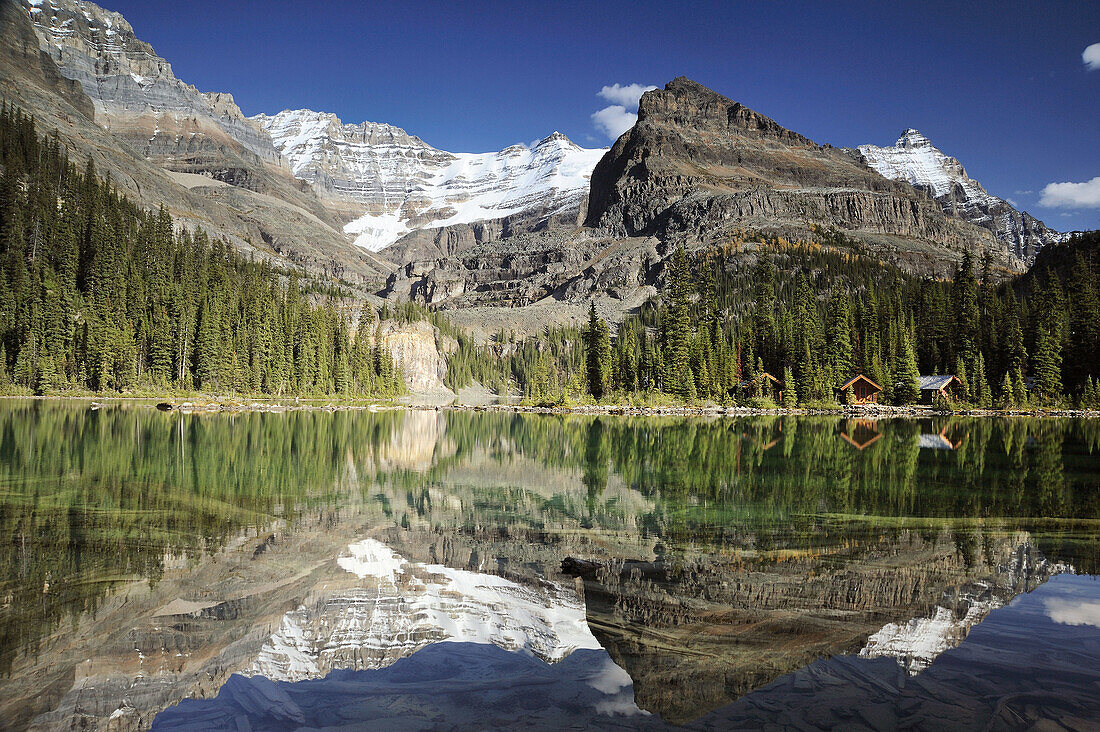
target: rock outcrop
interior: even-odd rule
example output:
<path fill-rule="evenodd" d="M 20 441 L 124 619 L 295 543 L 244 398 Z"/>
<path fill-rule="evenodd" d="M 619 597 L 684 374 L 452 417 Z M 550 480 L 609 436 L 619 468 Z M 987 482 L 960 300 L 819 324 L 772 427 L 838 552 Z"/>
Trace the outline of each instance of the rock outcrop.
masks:
<path fill-rule="evenodd" d="M 407 388 L 415 394 L 449 391 L 444 382 L 447 374 L 447 356 L 457 349 L 458 344 L 451 338 L 442 335 L 436 328 L 426 321 L 405 323 L 389 320 L 380 324 L 379 333 L 381 342 L 399 366 Z"/>
<path fill-rule="evenodd" d="M 1051 229 L 1028 213 L 1019 211 L 1010 203 L 986 192 L 980 183 L 970 178 L 958 160 L 943 153 L 918 131 L 910 128 L 904 131 L 892 147 L 862 145 L 850 152 L 885 177 L 906 182 L 934 197 L 947 214 L 961 218 L 989 230 L 1017 257 L 1030 265 L 1044 245 L 1066 241 L 1068 235 Z"/>

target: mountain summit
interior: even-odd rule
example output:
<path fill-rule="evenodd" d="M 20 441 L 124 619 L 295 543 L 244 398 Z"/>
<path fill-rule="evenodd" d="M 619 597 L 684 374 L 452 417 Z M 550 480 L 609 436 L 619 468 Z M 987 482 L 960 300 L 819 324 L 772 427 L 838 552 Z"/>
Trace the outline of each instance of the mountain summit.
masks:
<path fill-rule="evenodd" d="M 593 172 L 587 223 L 612 235 L 677 237 L 718 240 L 742 229 L 763 230 L 798 237 L 815 225 L 838 229 L 867 242 L 871 248 L 904 264 L 917 265 L 929 255 L 953 259 L 960 248 L 992 250 L 1004 266 L 1018 268 L 1018 263 L 986 232 L 945 214 L 936 204 L 904 183 L 887 179 L 840 149 L 818 144 L 759 113 L 682 76 L 640 98 L 638 123 L 619 138 Z"/>
<path fill-rule="evenodd" d="M 928 138 L 914 128 L 904 130 L 893 147 L 860 146 L 856 149 L 866 164 L 887 178 L 904 181 L 932 195 L 941 205 L 945 213 L 957 216 L 989 230 L 1019 258 L 1030 264 L 1043 246 L 1065 240 L 1067 235 L 1052 230 L 1026 212 L 1019 211 L 1006 201 L 988 193 L 979 182 L 970 178 L 959 161 L 936 148 Z"/>

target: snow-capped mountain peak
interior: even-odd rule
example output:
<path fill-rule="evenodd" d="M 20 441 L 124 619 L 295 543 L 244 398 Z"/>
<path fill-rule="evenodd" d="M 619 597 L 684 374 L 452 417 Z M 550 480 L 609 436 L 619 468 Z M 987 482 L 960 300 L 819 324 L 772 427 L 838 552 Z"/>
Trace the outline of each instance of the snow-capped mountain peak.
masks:
<path fill-rule="evenodd" d="M 932 144 L 930 140 L 914 128 L 908 128 L 900 136 L 893 147 L 877 147 L 873 145 L 861 145 L 858 149 L 869 165 L 885 177 L 906 181 L 915 186 L 928 190 L 936 198 L 950 194 L 958 186 L 964 194 L 964 199 L 967 204 L 987 203 L 998 200 L 988 194 L 977 181 L 971 179 L 957 159 L 946 155 Z"/>
<path fill-rule="evenodd" d="M 412 231 L 504 217 L 527 211 L 549 216 L 578 205 L 587 192 L 592 169 L 605 151 L 580 148 L 561 132 L 553 132 L 532 147 L 518 144 L 490 153 L 451 153 L 435 148 L 397 126 L 375 123 L 345 124 L 334 114 L 302 109 L 252 117 L 252 121 L 270 135 L 276 147 L 289 162 L 295 176 L 311 183 L 317 192 L 350 221 L 344 230 L 355 237 L 357 244 L 377 252 Z"/>
<path fill-rule="evenodd" d="M 978 181 L 971 179 L 958 159 L 947 155 L 933 145 L 930 139 L 914 128 L 906 128 L 892 147 L 861 145 L 856 149 L 866 164 L 886 178 L 905 181 L 917 188 L 926 191 L 938 201 L 946 213 L 958 216 L 990 230 L 1020 258 L 1029 263 L 1044 245 L 1066 239 L 1066 235 L 1052 230 L 1025 212 L 1020 212 L 1006 201 L 988 193 Z"/>

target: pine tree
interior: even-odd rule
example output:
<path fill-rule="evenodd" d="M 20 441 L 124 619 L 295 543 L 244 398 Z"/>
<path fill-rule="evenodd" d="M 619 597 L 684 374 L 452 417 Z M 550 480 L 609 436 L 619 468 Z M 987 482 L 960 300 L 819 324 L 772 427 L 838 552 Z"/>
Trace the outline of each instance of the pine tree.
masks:
<path fill-rule="evenodd" d="M 961 356 L 957 358 L 955 374 L 958 384 L 958 392 L 960 400 L 968 403 L 971 399 L 971 389 L 966 366 L 966 359 Z"/>
<path fill-rule="evenodd" d="M 783 393 L 782 400 L 784 408 L 792 408 L 797 405 L 798 397 L 796 386 L 794 379 L 793 372 L 790 366 L 785 366 L 783 374 Z"/>
<path fill-rule="evenodd" d="M 1026 407 L 1030 400 L 1029 394 L 1023 374 L 1022 369 L 1016 369 L 1013 373 L 1013 401 L 1016 407 L 1021 408 Z"/>
<path fill-rule="evenodd" d="M 979 407 L 986 408 L 992 406 L 992 396 L 986 375 L 985 362 L 983 353 L 979 351 L 974 361 L 974 365 L 971 371 L 972 375 L 973 393 L 973 400 Z"/>
<path fill-rule="evenodd" d="M 609 381 L 610 355 L 610 345 L 607 325 L 596 313 L 594 302 L 590 302 L 590 306 L 588 326 L 585 331 L 587 390 L 596 400 L 600 400 L 607 393 Z"/>
<path fill-rule="evenodd" d="M 1011 409 L 1015 406 L 1014 386 L 1009 371 L 1005 371 L 1001 384 L 999 398 L 1001 408 L 1006 410 Z"/>
<path fill-rule="evenodd" d="M 1040 327 L 1038 334 L 1034 362 L 1036 390 L 1043 399 L 1049 402 L 1057 400 L 1063 392 L 1061 373 L 1062 359 L 1060 339 L 1052 328 Z"/>
<path fill-rule="evenodd" d="M 687 379 L 690 372 L 690 297 L 691 277 L 686 252 L 680 246 L 673 256 L 669 285 L 670 293 L 665 334 L 664 364 L 666 371 L 665 388 L 684 398 L 692 398 L 689 393 L 695 391 L 694 380 L 689 386 Z"/>
<path fill-rule="evenodd" d="M 956 355 L 968 359 L 974 356 L 978 349 L 980 322 L 980 314 L 978 301 L 977 282 L 973 273 L 973 262 L 971 254 L 967 250 L 956 272 L 952 287 L 953 323 L 954 349 Z"/>
<path fill-rule="evenodd" d="M 910 329 L 906 328 L 904 333 L 898 369 L 893 392 L 893 401 L 897 404 L 910 404 L 918 401 L 921 395 L 920 388 L 920 376 L 917 362 L 916 351 Z"/>

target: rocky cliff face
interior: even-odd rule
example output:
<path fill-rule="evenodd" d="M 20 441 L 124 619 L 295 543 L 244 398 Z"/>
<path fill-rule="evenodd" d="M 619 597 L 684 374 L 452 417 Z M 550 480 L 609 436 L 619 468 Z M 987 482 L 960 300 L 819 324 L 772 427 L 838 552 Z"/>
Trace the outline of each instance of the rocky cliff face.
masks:
<path fill-rule="evenodd" d="M 677 78 L 661 90 L 648 91 L 640 101 L 638 123 L 615 143 L 593 172 L 586 224 L 618 236 L 654 235 L 696 241 L 718 240 L 742 228 L 808 230 L 811 224 L 838 228 L 866 241 L 872 250 L 928 254 L 954 260 L 962 249 L 990 249 L 1004 266 L 1020 266 L 987 232 L 944 214 L 939 206 L 904 183 L 888 180 L 838 149 L 817 144 L 750 109 L 685 78 Z"/>
<path fill-rule="evenodd" d="M 201 226 L 215 236 L 223 236 L 249 255 L 358 283 L 371 282 L 391 267 L 348 243 L 335 221 L 279 160 L 269 142 L 263 155 L 262 133 L 245 120 L 228 95 L 201 94 L 173 77 L 170 66 L 134 35 L 126 20 L 89 2 L 1 0 L 0 94 L 35 117 L 40 130 L 55 130 L 74 160 L 92 157 L 100 173 L 109 173 L 117 186 L 140 205 L 154 208 L 164 204 L 180 225 Z"/>
<path fill-rule="evenodd" d="M 356 243 L 371 250 L 383 249 L 411 232 L 508 217 L 519 213 L 544 219 L 572 210 L 574 219 L 587 190 L 590 172 L 604 151 L 582 149 L 557 131 L 530 148 L 519 144 L 494 153 L 450 153 L 437 149 L 397 127 L 377 123 L 345 124 L 333 114 L 291 109 L 273 116 L 261 115 L 253 118 L 290 162 L 295 176 L 310 182 L 331 208 L 350 221 L 345 230 L 356 237 Z"/>
<path fill-rule="evenodd" d="M 946 155 L 933 145 L 930 140 L 915 129 L 906 129 L 891 148 L 862 144 L 853 153 L 869 166 L 887 178 L 906 182 L 934 197 L 947 214 L 964 219 L 989 230 L 1017 257 L 1030 264 L 1044 245 L 1065 241 L 1069 235 L 1052 230 L 1026 212 L 1019 211 L 1006 201 L 986 192 L 980 183 L 970 178 L 959 161 Z"/>
<path fill-rule="evenodd" d="M 278 163 L 280 159 L 268 136 L 249 123 L 229 93 L 204 93 L 176 78 L 168 61 L 158 56 L 150 45 L 138 39 L 123 16 L 90 3 L 61 0 L 26 0 L 43 52 L 48 54 L 65 76 L 78 82 L 94 104 L 96 122 L 150 158 L 172 170 L 205 174 L 228 183 L 263 191 L 262 162 Z"/>
<path fill-rule="evenodd" d="M 426 321 L 420 321 L 404 324 L 393 321 L 386 321 L 380 325 L 379 333 L 381 341 L 401 370 L 407 388 L 415 394 L 449 392 L 444 382 L 447 374 L 446 356 L 457 349 L 457 342 L 440 334 L 436 328 Z"/>

